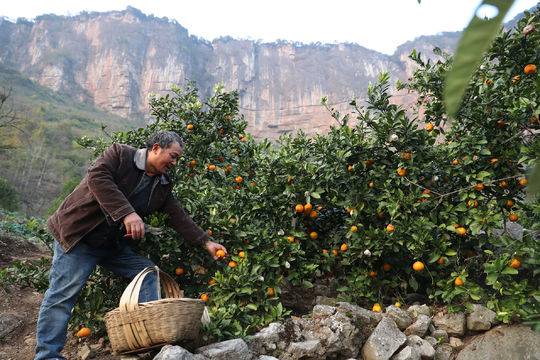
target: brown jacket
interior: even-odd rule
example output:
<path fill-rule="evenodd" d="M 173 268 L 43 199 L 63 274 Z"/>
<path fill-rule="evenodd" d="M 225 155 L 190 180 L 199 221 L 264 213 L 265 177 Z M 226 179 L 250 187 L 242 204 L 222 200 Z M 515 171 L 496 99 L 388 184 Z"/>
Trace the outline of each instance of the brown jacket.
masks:
<path fill-rule="evenodd" d="M 48 220 L 49 229 L 65 251 L 69 251 L 87 234 L 107 218 L 111 222 L 120 224 L 123 218 L 135 210 L 127 199 L 139 182 L 146 166 L 146 149 L 136 149 L 130 146 L 121 144 L 112 144 L 89 170 L 80 183 Z M 208 238 L 207 233 L 197 226 L 191 218 L 184 210 L 172 194 L 172 185 L 166 176 L 162 175 L 152 191 L 149 205 L 151 212 L 162 211 L 168 214 L 170 225 L 189 242 L 201 246 Z"/>

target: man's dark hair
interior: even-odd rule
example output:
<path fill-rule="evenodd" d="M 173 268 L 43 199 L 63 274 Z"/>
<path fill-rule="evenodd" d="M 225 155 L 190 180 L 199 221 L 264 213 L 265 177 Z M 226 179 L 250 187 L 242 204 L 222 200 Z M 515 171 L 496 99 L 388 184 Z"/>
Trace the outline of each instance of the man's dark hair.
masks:
<path fill-rule="evenodd" d="M 154 144 L 158 144 L 162 148 L 168 148 L 171 144 L 175 142 L 179 144 L 182 149 L 184 148 L 184 144 L 183 140 L 180 135 L 175 132 L 171 131 L 159 131 L 150 136 L 146 142 L 146 146 L 149 151 L 152 148 Z"/>

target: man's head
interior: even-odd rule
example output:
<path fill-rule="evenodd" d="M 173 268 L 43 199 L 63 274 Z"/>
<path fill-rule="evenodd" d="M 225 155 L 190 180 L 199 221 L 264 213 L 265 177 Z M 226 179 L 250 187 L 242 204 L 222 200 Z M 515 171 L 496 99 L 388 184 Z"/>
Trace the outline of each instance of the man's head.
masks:
<path fill-rule="evenodd" d="M 146 172 L 150 175 L 164 174 L 175 165 L 183 150 L 184 144 L 182 138 L 177 133 L 170 131 L 161 131 L 152 135 L 146 142 L 147 151 Z"/>

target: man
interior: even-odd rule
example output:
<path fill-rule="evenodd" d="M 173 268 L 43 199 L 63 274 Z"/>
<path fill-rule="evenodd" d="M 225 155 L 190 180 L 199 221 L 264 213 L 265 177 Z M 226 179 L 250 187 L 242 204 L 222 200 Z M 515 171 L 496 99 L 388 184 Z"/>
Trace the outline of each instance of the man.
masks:
<path fill-rule="evenodd" d="M 111 145 L 89 170 L 81 182 L 48 220 L 48 226 L 55 239 L 53 259 L 50 272 L 50 284 L 40 308 L 37 327 L 36 360 L 51 359 L 66 359 L 60 355 L 66 341 L 67 325 L 78 294 L 97 265 L 110 269 L 114 273 L 131 279 L 144 268 L 153 265 L 149 259 L 135 254 L 125 238 L 141 239 L 145 233 L 145 225 L 142 218 L 155 211 L 162 211 L 168 214 L 170 225 L 190 243 L 203 246 L 215 260 L 217 250 L 221 249 L 226 253 L 225 247 L 210 240 L 208 234 L 195 224 L 171 193 L 172 186 L 166 174 L 176 163 L 183 150 L 183 141 L 177 133 L 164 131 L 155 134 L 148 140 L 146 149 L 136 149 L 127 145 L 117 144 Z M 139 302 L 151 301 L 158 298 L 156 276 L 147 278 L 142 285 Z"/>

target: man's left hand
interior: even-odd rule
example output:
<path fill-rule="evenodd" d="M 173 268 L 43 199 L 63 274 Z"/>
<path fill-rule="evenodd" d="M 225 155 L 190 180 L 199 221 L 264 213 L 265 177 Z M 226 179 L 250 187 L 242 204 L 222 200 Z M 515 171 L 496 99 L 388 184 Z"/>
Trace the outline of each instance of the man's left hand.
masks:
<path fill-rule="evenodd" d="M 208 252 L 212 257 L 215 261 L 216 260 L 220 258 L 215 253 L 219 250 L 223 250 L 225 254 L 225 258 L 228 254 L 226 248 L 222 245 L 212 241 L 208 240 L 205 244 L 205 247 Z"/>

